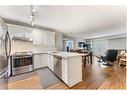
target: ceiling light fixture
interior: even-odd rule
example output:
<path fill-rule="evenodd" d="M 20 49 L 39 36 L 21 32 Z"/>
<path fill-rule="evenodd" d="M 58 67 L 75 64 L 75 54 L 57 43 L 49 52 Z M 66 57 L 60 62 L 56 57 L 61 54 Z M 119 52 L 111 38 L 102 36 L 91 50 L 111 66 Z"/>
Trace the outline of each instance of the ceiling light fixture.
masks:
<path fill-rule="evenodd" d="M 35 24 L 35 12 L 36 12 L 32 4 L 31 7 L 31 16 L 30 14 L 31 22 L 31 26 L 34 26 Z"/>

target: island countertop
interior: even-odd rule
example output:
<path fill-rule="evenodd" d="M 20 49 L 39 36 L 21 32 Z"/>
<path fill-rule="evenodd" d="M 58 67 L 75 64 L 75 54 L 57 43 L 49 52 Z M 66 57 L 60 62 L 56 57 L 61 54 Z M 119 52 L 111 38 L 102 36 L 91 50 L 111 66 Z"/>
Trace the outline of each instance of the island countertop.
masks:
<path fill-rule="evenodd" d="M 54 51 L 49 51 L 47 52 L 34 52 L 34 54 L 49 54 L 62 57 L 65 58 L 79 56 L 85 56 L 87 54 L 74 53 L 70 52 L 66 52 Z"/>

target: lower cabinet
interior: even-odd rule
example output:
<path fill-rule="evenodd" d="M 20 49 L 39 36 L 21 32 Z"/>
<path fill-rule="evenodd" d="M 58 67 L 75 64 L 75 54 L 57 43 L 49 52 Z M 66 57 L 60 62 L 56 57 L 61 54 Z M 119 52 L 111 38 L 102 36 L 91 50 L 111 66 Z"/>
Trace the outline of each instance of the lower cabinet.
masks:
<path fill-rule="evenodd" d="M 40 68 L 41 63 L 40 60 L 41 60 L 40 57 L 41 59 L 40 54 L 34 54 L 33 61 L 34 65 L 34 69 Z"/>
<path fill-rule="evenodd" d="M 49 54 L 48 57 L 48 61 L 47 64 L 48 62 L 48 66 L 53 72 L 54 70 L 54 56 Z"/>
<path fill-rule="evenodd" d="M 62 80 L 70 87 L 71 87 L 82 81 L 82 57 L 80 56 L 78 56 L 76 57 L 63 58 L 62 61 Z"/>
<path fill-rule="evenodd" d="M 48 55 L 46 54 L 34 54 L 33 61 L 34 65 L 34 69 L 43 68 L 41 67 L 46 67 L 48 63 Z"/>
<path fill-rule="evenodd" d="M 82 81 L 82 57 L 80 56 L 72 57 L 64 58 L 60 58 L 56 56 L 49 54 L 39 53 L 41 54 L 34 54 L 34 69 L 36 69 L 48 66 L 57 76 L 61 79 L 70 87 L 71 87 L 78 83 Z"/>
<path fill-rule="evenodd" d="M 66 59 L 62 60 L 62 79 L 66 84 L 68 80 L 68 61 L 69 60 Z"/>

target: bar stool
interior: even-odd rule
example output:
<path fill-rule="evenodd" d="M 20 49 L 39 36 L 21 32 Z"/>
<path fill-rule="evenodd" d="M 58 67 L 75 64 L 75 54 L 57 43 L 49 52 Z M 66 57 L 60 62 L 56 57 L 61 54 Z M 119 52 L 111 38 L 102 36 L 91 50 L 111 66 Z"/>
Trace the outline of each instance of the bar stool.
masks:
<path fill-rule="evenodd" d="M 89 64 L 89 60 L 90 58 L 89 54 L 87 54 L 84 59 L 85 64 L 83 65 Z"/>
<path fill-rule="evenodd" d="M 88 63 L 89 65 L 89 62 L 92 66 L 92 52 L 88 52 L 90 53 L 86 53 L 88 54 L 84 56 L 84 66 Z"/>

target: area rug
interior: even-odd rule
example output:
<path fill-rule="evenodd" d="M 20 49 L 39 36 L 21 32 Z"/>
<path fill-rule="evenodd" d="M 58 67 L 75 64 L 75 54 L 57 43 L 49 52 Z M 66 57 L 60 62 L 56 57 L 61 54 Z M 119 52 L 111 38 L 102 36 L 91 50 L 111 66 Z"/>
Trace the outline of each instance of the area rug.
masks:
<path fill-rule="evenodd" d="M 40 78 L 41 83 L 44 89 L 49 87 L 59 82 L 60 82 L 62 81 L 58 78 L 56 76 L 49 68 L 44 68 L 42 69 L 36 70 L 37 73 Z"/>

